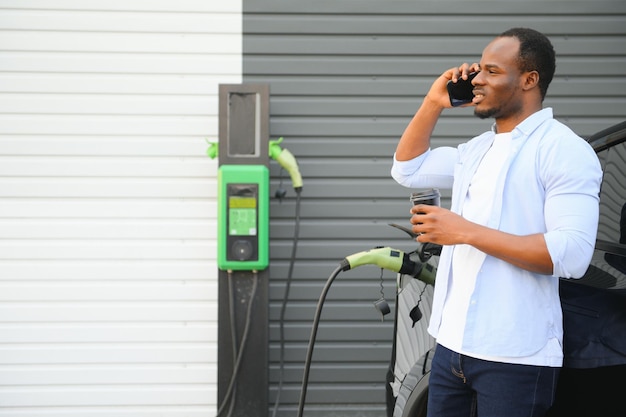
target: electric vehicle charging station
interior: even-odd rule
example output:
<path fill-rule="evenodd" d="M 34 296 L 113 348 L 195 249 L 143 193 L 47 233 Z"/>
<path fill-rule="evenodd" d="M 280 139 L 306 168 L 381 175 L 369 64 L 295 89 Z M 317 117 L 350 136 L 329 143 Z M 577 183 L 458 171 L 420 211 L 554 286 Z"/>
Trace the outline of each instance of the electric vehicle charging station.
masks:
<path fill-rule="evenodd" d="M 288 282 L 290 281 L 298 238 L 300 197 L 303 184 L 296 159 L 289 150 L 279 147 L 283 139 L 269 140 L 269 86 L 257 84 L 241 85 L 220 85 L 219 94 L 219 143 L 211 143 L 206 153 L 213 159 L 219 155 L 218 180 L 218 290 L 219 294 L 218 321 L 218 416 L 228 409 L 228 416 L 267 416 L 268 369 L 269 209 L 269 158 L 274 159 L 290 176 L 296 195 L 296 225 Z M 281 335 L 283 317 L 289 290 L 288 283 L 281 313 Z M 285 192 L 279 188 L 277 198 L 283 198 Z"/>
<path fill-rule="evenodd" d="M 268 408 L 268 348 L 269 234 L 269 86 L 260 84 L 238 85 L 219 85 L 218 201 L 218 415 L 226 410 L 232 417 L 266 416 Z"/>

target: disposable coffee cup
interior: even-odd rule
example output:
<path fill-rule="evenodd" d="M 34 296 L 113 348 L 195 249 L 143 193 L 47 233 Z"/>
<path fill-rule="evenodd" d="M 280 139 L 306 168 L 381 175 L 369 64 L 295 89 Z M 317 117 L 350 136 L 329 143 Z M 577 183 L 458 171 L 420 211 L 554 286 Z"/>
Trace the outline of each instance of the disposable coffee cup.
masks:
<path fill-rule="evenodd" d="M 436 206 L 440 206 L 440 192 L 436 187 L 431 189 L 419 192 L 415 192 L 411 194 L 410 199 L 413 205 L 423 204 Z"/>

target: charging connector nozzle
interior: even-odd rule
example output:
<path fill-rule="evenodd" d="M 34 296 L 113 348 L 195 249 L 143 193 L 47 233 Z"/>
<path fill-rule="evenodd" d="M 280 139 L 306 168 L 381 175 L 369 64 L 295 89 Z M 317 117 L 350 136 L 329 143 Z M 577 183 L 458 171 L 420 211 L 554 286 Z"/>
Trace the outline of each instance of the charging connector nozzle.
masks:
<path fill-rule="evenodd" d="M 402 251 L 388 247 L 382 247 L 366 251 L 359 252 L 344 258 L 340 263 L 340 267 L 342 271 L 350 270 L 362 265 L 377 265 L 378 267 L 402 274 L 409 275 L 422 281 L 428 284 L 434 284 L 435 268 L 430 264 L 413 261 L 408 254 Z"/>
<path fill-rule="evenodd" d="M 293 154 L 287 149 L 282 148 L 278 145 L 283 141 L 282 137 L 276 140 L 270 140 L 269 145 L 269 156 L 278 162 L 280 166 L 288 172 L 291 178 L 293 188 L 297 190 L 301 189 L 303 185 L 302 177 L 299 170 L 298 164 Z"/>
<path fill-rule="evenodd" d="M 349 256 L 340 262 L 343 271 L 355 268 L 359 266 L 368 264 L 372 265 L 376 265 L 381 268 L 400 273 L 412 275 L 420 269 L 416 263 L 410 259 L 408 255 L 402 251 L 388 247 L 383 247 L 357 253 Z"/>

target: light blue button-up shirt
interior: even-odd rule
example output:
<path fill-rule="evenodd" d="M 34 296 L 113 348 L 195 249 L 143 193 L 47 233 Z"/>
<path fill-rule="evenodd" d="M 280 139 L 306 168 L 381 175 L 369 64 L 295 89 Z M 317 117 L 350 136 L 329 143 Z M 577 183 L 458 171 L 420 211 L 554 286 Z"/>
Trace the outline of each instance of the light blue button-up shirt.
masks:
<path fill-rule="evenodd" d="M 589 266 L 595 243 L 599 213 L 598 203 L 602 173 L 598 159 L 590 145 L 564 125 L 553 118 L 552 109 L 546 108 L 530 116 L 512 131 L 512 150 L 497 182 L 491 214 L 486 226 L 516 235 L 543 233 L 554 267 L 553 275 L 543 275 L 524 270 L 491 256 L 486 256 L 478 275 L 467 314 L 463 343 L 463 351 L 484 355 L 519 357 L 532 355 L 542 349 L 550 338 L 562 339 L 562 316 L 558 288 L 558 277 L 580 278 Z M 396 161 L 395 156 L 391 175 L 399 184 L 412 188 L 452 188 L 451 211 L 460 213 L 472 178 L 481 160 L 493 142 L 496 133 L 489 131 L 455 148 L 447 147 L 435 148 L 409 161 Z M 454 246 L 444 246 L 439 260 L 429 332 L 436 338 L 452 273 L 451 263 Z"/>

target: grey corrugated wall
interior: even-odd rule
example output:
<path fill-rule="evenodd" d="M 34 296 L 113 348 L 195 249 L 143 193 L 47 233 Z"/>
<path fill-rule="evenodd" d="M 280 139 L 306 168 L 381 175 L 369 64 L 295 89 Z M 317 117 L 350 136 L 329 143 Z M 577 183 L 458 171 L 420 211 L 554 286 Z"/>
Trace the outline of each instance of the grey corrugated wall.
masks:
<path fill-rule="evenodd" d="M 626 118 L 626 1 L 329 1 L 287 2 L 275 0 L 244 0 L 243 73 L 244 83 L 270 83 L 270 137 L 285 137 L 283 145 L 297 156 L 304 181 L 302 196 L 300 237 L 285 321 L 284 384 L 280 397 L 280 416 L 294 416 L 298 401 L 304 359 L 316 304 L 326 279 L 344 256 L 380 245 L 390 245 L 406 251 L 415 248 L 407 236 L 387 225 L 390 221 L 408 225 L 409 191 L 396 185 L 389 175 L 391 157 L 398 139 L 433 79 L 446 69 L 465 61 L 478 61 L 483 47 L 497 34 L 513 26 L 530 26 L 550 35 L 558 55 L 557 74 L 549 90 L 545 105 L 554 107 L 556 116 L 584 137 Z M 372 265 L 341 273 L 330 289 L 316 343 L 305 416 L 382 416 L 385 411 L 385 374 L 391 350 L 392 314 L 383 322 L 371 303 L 380 297 L 380 271 Z M 291 254 L 295 198 L 286 173 L 283 184 L 289 191 L 286 200 L 271 202 L 270 405 L 274 404 L 278 388 L 280 352 L 278 323 Z M 445 112 L 435 132 L 433 146 L 454 145 L 487 129 L 492 122 L 474 118 L 470 109 Z M 384 272 L 384 294 L 390 302 L 394 298 L 395 276 Z M 279 186 L 279 168 L 272 166 L 272 192 Z"/>

